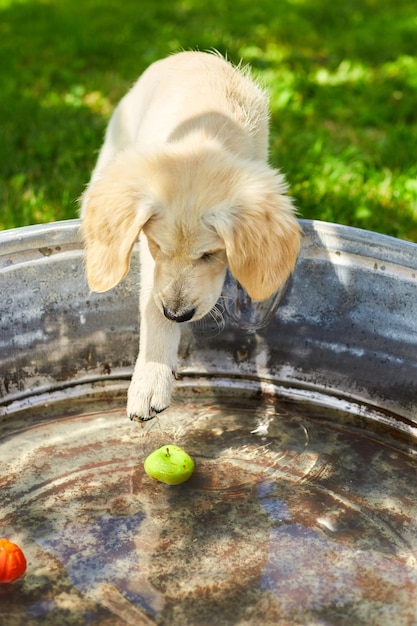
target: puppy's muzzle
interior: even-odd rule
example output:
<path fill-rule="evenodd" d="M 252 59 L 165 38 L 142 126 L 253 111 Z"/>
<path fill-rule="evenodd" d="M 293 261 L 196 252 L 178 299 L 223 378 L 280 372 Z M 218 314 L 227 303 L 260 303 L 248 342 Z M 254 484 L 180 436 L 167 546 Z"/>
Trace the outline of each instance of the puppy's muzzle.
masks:
<path fill-rule="evenodd" d="M 179 323 L 184 322 L 190 321 L 193 317 L 195 313 L 196 309 L 194 308 L 189 310 L 182 313 L 173 312 L 168 309 L 164 305 L 163 310 L 165 317 L 171 321 Z"/>

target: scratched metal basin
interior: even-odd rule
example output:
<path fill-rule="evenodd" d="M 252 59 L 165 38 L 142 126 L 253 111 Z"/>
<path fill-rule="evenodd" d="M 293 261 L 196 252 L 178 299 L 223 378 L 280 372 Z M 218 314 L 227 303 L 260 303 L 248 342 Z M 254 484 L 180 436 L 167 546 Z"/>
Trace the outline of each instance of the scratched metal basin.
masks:
<path fill-rule="evenodd" d="M 417 245 L 371 233 L 325 223 L 303 221 L 304 242 L 296 270 L 284 293 L 263 308 L 249 304 L 233 282 L 228 281 L 226 298 L 218 304 L 224 318 L 184 328 L 180 354 L 180 371 L 171 408 L 143 428 L 125 417 L 125 397 L 138 343 L 137 291 L 140 275 L 136 256 L 130 274 L 119 287 L 105 294 L 90 294 L 84 278 L 77 220 L 0 232 L 0 534 L 21 545 L 29 561 L 26 575 L 14 584 L 0 585 L 0 622 L 5 625 L 188 624 L 196 625 L 342 624 L 409 625 L 417 620 Z M 194 457 L 197 469 L 188 483 L 169 488 L 146 477 L 142 461 L 152 449 L 176 441 Z"/>

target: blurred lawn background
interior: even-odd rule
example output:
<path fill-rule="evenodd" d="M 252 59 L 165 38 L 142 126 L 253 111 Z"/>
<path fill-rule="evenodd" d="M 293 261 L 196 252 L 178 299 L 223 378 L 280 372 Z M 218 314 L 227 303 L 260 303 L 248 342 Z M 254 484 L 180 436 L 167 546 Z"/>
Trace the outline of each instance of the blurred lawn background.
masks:
<path fill-rule="evenodd" d="M 0 229 L 77 217 L 77 198 L 82 192 L 95 162 L 107 122 L 115 105 L 146 66 L 159 58 L 182 49 L 217 49 L 233 61 L 247 61 L 271 95 L 271 163 L 285 172 L 301 216 L 351 225 L 417 241 L 417 6 L 414 0 L 244 0 L 84 0 L 0 0 Z"/>

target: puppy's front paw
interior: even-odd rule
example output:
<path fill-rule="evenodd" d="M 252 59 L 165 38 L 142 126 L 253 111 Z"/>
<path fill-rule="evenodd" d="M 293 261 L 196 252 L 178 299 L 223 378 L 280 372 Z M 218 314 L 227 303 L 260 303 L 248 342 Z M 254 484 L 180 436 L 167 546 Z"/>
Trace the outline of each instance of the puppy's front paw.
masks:
<path fill-rule="evenodd" d="M 151 419 L 157 414 L 167 408 L 170 402 L 171 392 L 173 381 L 173 375 L 172 370 L 168 365 L 159 363 L 152 362 L 142 364 L 136 367 L 128 390 L 127 413 L 131 420 L 145 421 Z"/>

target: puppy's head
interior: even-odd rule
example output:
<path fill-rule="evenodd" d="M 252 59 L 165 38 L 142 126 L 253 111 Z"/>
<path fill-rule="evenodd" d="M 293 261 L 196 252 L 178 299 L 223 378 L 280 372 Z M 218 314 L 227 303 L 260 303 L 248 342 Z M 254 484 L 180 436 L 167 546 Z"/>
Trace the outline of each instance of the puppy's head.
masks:
<path fill-rule="evenodd" d="M 264 163 L 240 159 L 214 146 L 183 153 L 179 147 L 163 154 L 143 156 L 131 151 L 120 154 L 87 189 L 83 201 L 83 232 L 86 245 L 86 265 L 89 284 L 93 291 L 105 291 L 116 285 L 127 274 L 131 251 L 141 230 L 145 233 L 155 265 L 154 272 L 154 298 L 161 311 L 170 319 L 177 321 L 196 320 L 205 315 L 215 304 L 221 292 L 227 265 L 233 275 L 243 286 L 254 301 L 266 299 L 282 285 L 293 270 L 300 244 L 300 230 L 291 201 L 285 194 L 286 186 L 281 175 Z"/>

